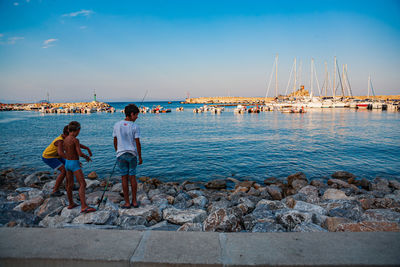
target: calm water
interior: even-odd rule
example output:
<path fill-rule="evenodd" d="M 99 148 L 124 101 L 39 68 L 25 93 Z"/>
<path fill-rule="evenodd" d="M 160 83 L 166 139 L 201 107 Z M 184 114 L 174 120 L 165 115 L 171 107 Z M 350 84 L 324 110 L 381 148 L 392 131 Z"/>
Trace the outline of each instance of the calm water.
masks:
<path fill-rule="evenodd" d="M 140 114 L 137 124 L 141 127 L 143 163 L 138 169 L 138 175 L 156 177 L 166 180 L 182 181 L 187 179 L 206 180 L 231 176 L 241 179 L 249 178 L 261 181 L 272 176 L 282 178 L 299 171 L 304 172 L 308 178 L 319 178 L 326 177 L 339 170 L 349 171 L 360 177 L 373 178 L 377 176 L 391 178 L 395 177 L 400 178 L 400 113 L 381 111 L 360 111 L 345 109 L 323 109 L 311 110 L 305 114 L 283 114 L 279 112 L 268 112 L 257 114 L 233 114 L 233 108 L 229 108 L 221 114 L 193 114 L 192 108 L 199 105 L 184 105 L 185 112 L 175 112 L 178 103 L 169 104 L 161 103 L 164 107 L 172 108 L 172 114 Z M 13 167 L 40 170 L 50 170 L 41 160 L 41 153 L 52 140 L 61 133 L 63 126 L 73 120 L 79 121 L 83 127 L 79 136 L 81 143 L 90 147 L 93 153 L 93 162 L 83 165 L 86 174 L 94 170 L 102 177 L 109 175 L 115 162 L 112 135 L 113 124 L 124 117 L 119 111 L 113 114 L 100 113 L 96 114 L 42 114 L 35 112 L 1 112 L 0 117 L 0 168 Z M 127 103 L 109 103 L 120 111 Z M 157 103 L 144 103 L 149 107 Z"/>

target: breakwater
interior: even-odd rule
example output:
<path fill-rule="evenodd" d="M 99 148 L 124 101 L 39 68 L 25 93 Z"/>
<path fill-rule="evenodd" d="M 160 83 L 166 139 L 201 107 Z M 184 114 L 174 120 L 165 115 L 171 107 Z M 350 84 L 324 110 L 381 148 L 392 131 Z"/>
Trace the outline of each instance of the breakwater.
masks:
<path fill-rule="evenodd" d="M 140 208 L 122 209 L 123 201 L 120 177 L 110 177 L 111 184 L 105 195 L 107 199 L 105 203 L 99 203 L 105 181 L 96 178 L 96 175 L 90 175 L 91 179 L 86 179 L 87 204 L 96 206 L 100 204 L 98 211 L 87 214 L 80 213 L 80 206 L 73 209 L 67 209 L 66 196 L 50 197 L 50 193 L 55 184 L 54 176 L 46 172 L 35 172 L 26 176 L 21 174 L 18 170 L 8 169 L 0 172 L 0 206 L 1 210 L 0 225 L 10 227 L 30 227 L 114 229 L 186 231 L 232 232 L 341 232 L 400 231 L 400 183 L 397 179 L 390 180 L 379 178 L 370 181 L 364 178 L 358 178 L 351 173 L 340 171 L 333 173 L 329 179 L 315 179 L 311 181 L 302 173 L 292 174 L 285 179 L 267 178 L 261 183 L 250 180 L 239 180 L 232 178 L 212 180 L 207 182 L 201 182 L 187 180 L 181 183 L 175 182 L 164 182 L 156 178 L 140 177 L 139 181 L 137 198 L 140 204 Z M 78 192 L 74 191 L 75 200 Z"/>
<path fill-rule="evenodd" d="M 108 104 L 104 102 L 93 101 L 91 102 L 85 102 L 63 103 L 26 103 L 20 104 L 22 103 L 12 104 L 0 104 L 0 111 L 38 111 L 44 113 L 87 113 L 104 112 L 108 112 L 112 113 L 116 110 Z"/>

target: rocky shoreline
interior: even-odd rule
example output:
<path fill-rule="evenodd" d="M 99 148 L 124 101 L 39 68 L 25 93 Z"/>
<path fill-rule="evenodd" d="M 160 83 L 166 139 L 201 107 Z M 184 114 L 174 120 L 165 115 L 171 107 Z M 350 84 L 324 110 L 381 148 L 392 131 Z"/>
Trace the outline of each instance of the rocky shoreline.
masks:
<path fill-rule="evenodd" d="M 121 209 L 123 203 L 122 188 L 119 177 L 112 177 L 110 186 L 105 195 L 107 199 L 96 212 L 87 214 L 80 213 L 80 207 L 68 210 L 66 195 L 59 197 L 49 197 L 56 178 L 48 172 L 36 172 L 27 176 L 14 169 L 0 171 L 0 227 L 38 227 L 155 230 L 184 231 L 251 232 L 325 232 L 400 231 L 400 181 L 377 178 L 373 180 L 359 179 L 350 173 L 341 171 L 333 173 L 330 179 L 317 179 L 309 181 L 303 173 L 297 173 L 289 176 L 284 180 L 269 178 L 262 184 L 252 181 L 241 181 L 231 178 L 201 182 L 186 181 L 182 183 L 172 182 L 163 182 L 156 178 L 140 177 L 138 183 L 138 194 L 139 208 Z M 87 204 L 97 207 L 106 181 L 97 179 L 95 174 L 93 179 L 87 179 Z M 79 199 L 78 192 L 74 190 L 74 198 Z"/>

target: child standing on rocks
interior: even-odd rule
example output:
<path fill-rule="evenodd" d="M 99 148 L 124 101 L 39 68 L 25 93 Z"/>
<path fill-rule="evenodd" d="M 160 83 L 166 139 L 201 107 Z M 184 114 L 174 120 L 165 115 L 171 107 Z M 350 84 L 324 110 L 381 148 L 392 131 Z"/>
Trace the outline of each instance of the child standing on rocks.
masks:
<path fill-rule="evenodd" d="M 136 171 L 137 164 L 141 165 L 142 163 L 140 137 L 140 131 L 138 126 L 135 122 L 139 114 L 139 110 L 137 106 L 133 104 L 130 104 L 125 107 L 125 119 L 118 122 L 114 125 L 113 135 L 114 141 L 114 147 L 117 154 L 117 162 L 122 178 L 122 185 L 125 203 L 121 208 L 130 208 L 131 204 L 135 208 L 139 207 L 136 197 L 137 190 Z M 132 198 L 132 202 L 130 205 L 129 196 L 129 180 L 131 184 Z"/>
<path fill-rule="evenodd" d="M 86 184 L 80 162 L 79 161 L 79 157 L 83 157 L 88 161 L 92 160 L 80 150 L 81 147 L 79 141 L 76 137 L 80 134 L 80 124 L 76 121 L 71 121 L 68 126 L 69 134 L 64 140 L 64 147 L 66 158 L 65 166 L 67 179 L 67 195 L 69 203 L 68 210 L 78 206 L 73 200 L 72 192 L 74 182 L 73 179 L 74 174 L 80 186 L 79 191 L 79 195 L 81 203 L 81 212 L 84 213 L 93 212 L 97 210 L 88 206 L 86 203 L 85 192 L 86 188 Z"/>

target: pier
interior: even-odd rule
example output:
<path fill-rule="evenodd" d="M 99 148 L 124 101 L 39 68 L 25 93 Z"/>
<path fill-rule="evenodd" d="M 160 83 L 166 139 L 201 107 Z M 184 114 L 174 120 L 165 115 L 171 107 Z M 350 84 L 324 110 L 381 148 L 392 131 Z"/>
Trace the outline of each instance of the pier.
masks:
<path fill-rule="evenodd" d="M 97 101 L 90 102 L 66 103 L 50 103 L 46 102 L 34 103 L 28 103 L 6 104 L 0 104 L 0 111 L 37 111 L 43 113 L 87 113 L 106 112 L 111 113 L 115 112 L 115 108 L 106 103 Z"/>

